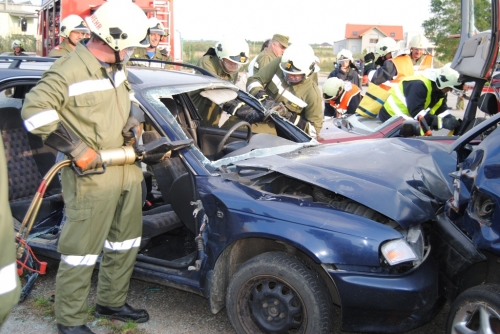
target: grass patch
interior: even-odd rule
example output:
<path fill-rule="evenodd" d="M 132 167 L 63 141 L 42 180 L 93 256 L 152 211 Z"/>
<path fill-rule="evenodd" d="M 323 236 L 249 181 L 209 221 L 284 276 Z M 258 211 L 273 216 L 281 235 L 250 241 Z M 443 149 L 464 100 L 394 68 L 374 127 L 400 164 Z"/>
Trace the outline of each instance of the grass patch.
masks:
<path fill-rule="evenodd" d="M 104 318 L 98 318 L 96 325 L 101 327 L 105 327 L 110 329 L 112 334 L 145 334 L 145 331 L 137 328 L 138 324 L 133 321 L 129 321 L 125 323 L 119 322 L 115 322 L 111 320 Z"/>
<path fill-rule="evenodd" d="M 36 307 L 41 311 L 43 316 L 46 316 L 55 317 L 55 312 L 53 303 L 48 298 L 44 297 L 36 297 L 33 302 Z"/>

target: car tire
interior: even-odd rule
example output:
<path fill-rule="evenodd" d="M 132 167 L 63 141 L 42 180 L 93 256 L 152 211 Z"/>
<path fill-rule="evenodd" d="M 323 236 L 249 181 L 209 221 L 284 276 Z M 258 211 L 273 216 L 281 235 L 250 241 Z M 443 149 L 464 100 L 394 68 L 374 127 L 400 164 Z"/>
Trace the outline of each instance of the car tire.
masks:
<path fill-rule="evenodd" d="M 333 305 L 328 290 L 316 271 L 307 267 L 298 257 L 282 252 L 269 252 L 257 256 L 249 260 L 240 267 L 231 279 L 226 294 L 226 308 L 230 322 L 237 333 L 283 333 L 293 329 L 293 333 L 329 333 L 332 323 Z"/>
<path fill-rule="evenodd" d="M 473 287 L 467 290 L 458 296 L 451 306 L 447 322 L 446 334 L 471 333 L 500 333 L 500 285 L 491 284 Z"/>

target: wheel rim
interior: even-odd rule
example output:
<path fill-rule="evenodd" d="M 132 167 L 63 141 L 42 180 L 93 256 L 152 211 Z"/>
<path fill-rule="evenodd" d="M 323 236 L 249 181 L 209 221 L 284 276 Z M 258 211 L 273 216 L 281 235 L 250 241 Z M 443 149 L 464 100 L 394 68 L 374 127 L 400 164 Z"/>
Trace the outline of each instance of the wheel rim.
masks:
<path fill-rule="evenodd" d="M 482 302 L 472 302 L 474 303 L 469 303 L 460 308 L 455 315 L 452 325 L 452 334 L 463 334 L 467 333 L 474 334 L 474 333 L 481 334 L 491 333 L 500 334 L 500 315 L 492 308 L 488 305 Z"/>
<path fill-rule="evenodd" d="M 241 289 L 238 298 L 238 314 L 239 320 L 247 332 L 251 333 L 260 331 L 276 333 L 303 333 L 307 321 L 307 317 L 303 302 L 299 294 L 286 282 L 279 278 L 272 276 L 258 276 L 248 281 Z"/>

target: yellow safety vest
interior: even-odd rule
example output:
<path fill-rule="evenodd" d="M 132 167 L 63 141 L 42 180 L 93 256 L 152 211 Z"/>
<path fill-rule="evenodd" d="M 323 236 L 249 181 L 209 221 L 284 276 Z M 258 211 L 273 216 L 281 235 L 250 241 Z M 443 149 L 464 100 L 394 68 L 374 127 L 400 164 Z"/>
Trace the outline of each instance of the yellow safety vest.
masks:
<path fill-rule="evenodd" d="M 406 101 L 406 99 L 403 88 L 403 82 L 418 80 L 422 81 L 425 85 L 427 89 L 427 94 L 423 110 L 430 107 L 432 88 L 432 81 L 420 75 L 417 76 L 409 77 L 404 79 L 396 86 L 390 91 L 390 95 L 384 105 L 385 109 L 390 116 L 400 115 L 406 118 L 410 118 L 413 116 L 409 113 Z M 437 109 L 439 109 L 443 102 L 444 98 L 439 99 L 435 105 L 431 107 L 429 114 L 434 115 Z"/>

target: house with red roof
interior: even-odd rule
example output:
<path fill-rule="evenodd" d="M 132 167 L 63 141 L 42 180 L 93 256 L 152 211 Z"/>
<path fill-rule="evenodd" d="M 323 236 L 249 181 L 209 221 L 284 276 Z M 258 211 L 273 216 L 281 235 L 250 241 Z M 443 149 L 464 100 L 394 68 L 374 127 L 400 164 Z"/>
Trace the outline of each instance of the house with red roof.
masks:
<path fill-rule="evenodd" d="M 334 42 L 333 51 L 335 55 L 343 49 L 349 50 L 354 54 L 375 51 L 375 46 L 379 39 L 385 37 L 390 37 L 399 42 L 404 41 L 403 26 L 377 25 L 351 24 L 346 24 L 345 35 L 345 39 Z"/>

